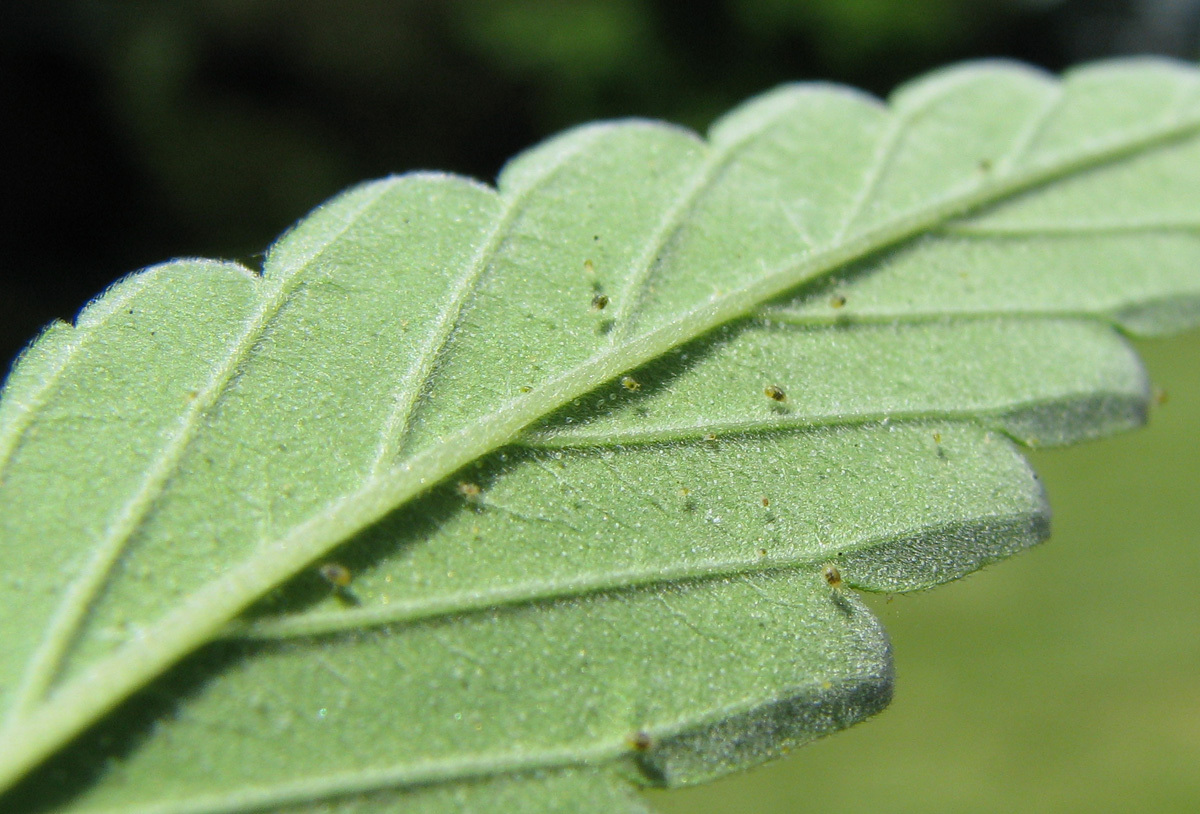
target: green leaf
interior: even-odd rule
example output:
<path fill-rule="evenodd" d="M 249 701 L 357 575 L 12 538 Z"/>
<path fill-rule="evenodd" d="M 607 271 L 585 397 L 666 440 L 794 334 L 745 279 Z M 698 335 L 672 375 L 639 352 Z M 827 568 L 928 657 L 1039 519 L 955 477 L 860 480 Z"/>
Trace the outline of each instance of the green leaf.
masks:
<path fill-rule="evenodd" d="M 308 803 L 368 811 L 398 802 L 444 811 L 509 798 L 514 806 L 629 808 L 627 785 L 697 783 L 768 758 L 879 711 L 891 696 L 891 656 L 880 626 L 848 589 L 913 590 L 953 579 L 1042 539 L 1049 518 L 1038 482 L 1011 443 L 1065 444 L 1131 427 L 1144 420 L 1149 388 L 1136 357 L 1113 328 L 1152 335 L 1200 322 L 1200 76 L 1186 65 L 1127 60 L 1079 69 L 1060 83 L 1018 65 L 980 64 L 948 69 L 900 89 L 887 108 L 853 91 L 825 85 L 788 86 L 747 103 L 714 125 L 708 143 L 670 126 L 631 121 L 577 128 L 514 159 L 494 190 L 450 175 L 412 174 L 363 185 L 319 209 L 271 248 L 261 277 L 235 265 L 181 260 L 127 277 L 67 325 L 52 325 L 18 362 L 0 400 L 0 552 L 12 563 L 0 604 L 6 647 L 0 650 L 0 782 L 7 787 L 55 752 L 62 755 L 11 794 L 23 806 L 72 792 L 67 810 L 176 811 L 301 810 Z M 312 566 L 334 555 L 352 584 L 330 590 Z M 148 685 L 70 750 L 66 742 Z M 95 776 L 117 743 L 121 757 Z"/>

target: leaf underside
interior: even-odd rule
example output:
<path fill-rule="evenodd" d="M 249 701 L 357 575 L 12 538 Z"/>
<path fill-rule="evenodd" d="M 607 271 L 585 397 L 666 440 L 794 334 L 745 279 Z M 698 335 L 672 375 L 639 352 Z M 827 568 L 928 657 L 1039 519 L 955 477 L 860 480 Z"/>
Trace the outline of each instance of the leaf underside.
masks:
<path fill-rule="evenodd" d="M 1044 539 L 1049 515 L 1040 485 L 1014 444 L 1067 444 L 1136 426 L 1145 419 L 1150 387 L 1123 334 L 1158 335 L 1200 322 L 1200 76 L 1188 65 L 1141 60 L 1093 64 L 1057 81 L 1017 64 L 986 63 L 949 68 L 902 87 L 887 105 L 836 85 L 788 85 L 749 102 L 717 122 L 706 141 L 673 126 L 637 121 L 582 126 L 514 158 L 493 189 L 451 175 L 408 174 L 356 187 L 314 212 L 272 247 L 261 275 L 229 263 L 181 259 L 117 282 L 71 324 L 52 324 L 14 366 L 0 401 L 0 552 L 9 564 L 0 598 L 0 788 L 54 756 L 0 801 L 14 810 L 157 812 L 463 810 L 640 811 L 633 786 L 695 784 L 762 761 L 880 711 L 891 697 L 892 663 L 884 631 L 851 590 L 911 591 L 954 579 Z"/>

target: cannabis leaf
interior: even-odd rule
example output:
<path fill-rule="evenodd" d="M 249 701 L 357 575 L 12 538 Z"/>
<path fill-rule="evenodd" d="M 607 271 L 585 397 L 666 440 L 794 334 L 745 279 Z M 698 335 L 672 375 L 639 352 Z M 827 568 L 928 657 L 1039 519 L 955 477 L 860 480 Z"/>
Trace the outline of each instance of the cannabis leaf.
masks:
<path fill-rule="evenodd" d="M 1138 360 L 1115 329 L 1151 335 L 1200 322 L 1200 76 L 1190 66 L 1129 60 L 1078 69 L 1060 83 L 1024 67 L 993 62 L 947 69 L 900 89 L 887 106 L 836 85 L 790 85 L 751 101 L 716 123 L 707 143 L 676 127 L 633 121 L 579 127 L 514 159 L 493 189 L 453 176 L 414 173 L 360 186 L 317 210 L 271 248 L 261 277 L 237 265 L 187 259 L 146 270 L 115 285 L 69 325 L 51 325 L 14 367 L 0 403 L 0 548 L 10 565 L 1 604 L 6 646 L 0 650 L 0 784 L 7 788 L 52 754 L 62 754 L 8 795 L 13 806 L 154 812 L 448 810 L 637 810 L 632 784 L 693 784 L 761 761 L 876 712 L 891 698 L 891 659 L 885 633 L 851 590 L 918 590 L 954 578 L 1043 539 L 1049 518 L 1039 483 L 1011 442 L 1065 444 L 1142 422 L 1148 389 Z M 313 567 L 335 559 L 331 589 Z M 67 742 L 124 703 L 71 749 Z"/>

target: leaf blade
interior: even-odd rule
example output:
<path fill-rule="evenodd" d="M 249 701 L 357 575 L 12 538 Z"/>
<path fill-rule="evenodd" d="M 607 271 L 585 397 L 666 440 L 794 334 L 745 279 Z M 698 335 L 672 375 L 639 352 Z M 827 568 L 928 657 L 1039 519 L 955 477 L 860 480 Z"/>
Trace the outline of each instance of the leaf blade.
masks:
<path fill-rule="evenodd" d="M 689 207 L 714 193 L 705 181 L 719 182 L 741 155 L 734 148 L 683 187 L 697 192 L 674 197 L 629 270 L 631 285 L 649 294 L 616 312 L 632 327 L 614 330 L 610 344 L 577 354 L 527 394 L 491 401 L 486 421 L 429 433 L 437 442 L 421 447 L 394 470 L 377 469 L 368 479 L 311 500 L 309 518 L 296 520 L 243 558 L 230 560 L 223 576 L 197 578 L 175 595 L 182 599 L 114 650 L 93 636 L 76 675 L 37 712 L 14 718 L 6 735 L 23 739 L 28 750 L 0 765 L 0 778 L 11 780 L 71 734 L 194 647 L 212 638 L 242 608 L 329 550 L 464 465 L 513 440 L 532 423 L 611 378 L 717 326 L 750 313 L 772 297 L 984 206 L 1193 136 L 1200 124 L 1194 71 L 1154 64 L 1124 64 L 1081 72 L 1067 79 L 1061 109 L 1029 104 L 1030 118 L 1007 136 L 1011 156 L 980 176 L 979 167 L 946 161 L 947 172 L 930 175 L 924 197 L 912 197 L 910 183 L 899 183 L 914 161 L 903 128 L 894 125 L 887 137 L 879 127 L 883 113 L 857 101 L 849 103 L 873 121 L 864 128 L 879 160 L 862 172 L 859 193 L 847 201 L 842 218 L 831 219 L 833 241 L 807 252 L 786 206 L 771 198 L 766 206 L 776 234 L 784 238 L 767 253 L 731 266 L 699 285 L 666 286 L 674 279 L 658 265 L 656 246 L 671 244 L 678 257 L 688 257 L 681 235 L 698 210 Z M 945 130 L 955 117 L 939 120 L 957 94 L 988 83 L 1036 88 L 1025 96 L 1046 101 L 1042 79 L 999 80 L 1022 72 L 1009 69 L 968 68 L 930 78 L 899 93 L 894 104 L 904 114 Z M 428 405 L 415 397 L 417 390 L 438 393 L 439 366 L 470 309 L 466 295 L 484 275 L 462 277 L 434 333 L 447 341 L 428 344 L 394 403 L 396 419 L 384 425 L 397 430 Z M 275 261 L 304 275 L 320 265 L 320 239 L 306 248 L 303 241 L 281 244 Z M 513 169 L 514 191 L 536 179 L 545 159 L 569 161 L 575 154 L 560 143 Z M 744 113 L 716 131 L 752 140 L 755 116 Z M 1104 136 L 1081 142 L 1080 132 L 1108 110 L 1115 110 Z M 812 92 L 804 97 L 842 105 L 851 97 L 843 91 Z M 1109 88 L 1123 85 L 1131 103 L 1113 106 Z M 968 116 L 959 127 L 986 136 L 991 132 Z M 1182 325 L 1195 316 L 1186 307 L 1169 318 Z M 757 108 L 769 116 L 781 114 L 772 101 Z M 341 235 L 335 224 L 323 233 L 335 243 Z M 386 457 L 387 443 L 375 444 L 376 461 Z M 736 257 L 739 245 L 724 247 Z"/>

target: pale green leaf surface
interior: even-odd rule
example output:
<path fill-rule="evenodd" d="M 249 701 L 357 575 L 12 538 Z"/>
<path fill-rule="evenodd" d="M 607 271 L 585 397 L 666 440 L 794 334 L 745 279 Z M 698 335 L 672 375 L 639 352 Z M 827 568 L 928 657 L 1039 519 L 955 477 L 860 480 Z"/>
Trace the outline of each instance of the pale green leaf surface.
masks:
<path fill-rule="evenodd" d="M 3 514 L 5 555 L 17 558 L 30 541 L 53 537 L 44 562 L 10 593 L 13 633 L 0 659 L 0 675 L 17 676 L 47 650 L 70 648 L 56 669 L 36 669 L 32 681 L 41 688 L 59 673 L 118 644 L 183 596 L 329 499 L 359 483 L 385 451 L 381 432 L 392 410 L 395 383 L 377 375 L 381 366 L 399 370 L 431 331 L 428 303 L 445 297 L 445 284 L 413 291 L 415 299 L 388 297 L 404 268 L 393 253 L 403 252 L 407 266 L 438 272 L 471 246 L 425 239 L 446 217 L 467 218 L 492 199 L 481 188 L 456 180 L 415 176 L 363 187 L 305 223 L 273 254 L 263 279 L 235 267 L 176 262 L 126 280 L 84 312 L 75 330 L 77 350 L 44 376 L 36 411 L 18 412 L 0 431 L 14 438 L 2 486 L 23 511 Z M 342 236 L 348 213 L 358 225 L 353 239 L 341 238 L 334 253 L 328 243 Z M 316 265 L 301 278 L 288 264 Z"/>
<path fill-rule="evenodd" d="M 376 564 L 356 572 L 353 590 L 358 606 L 348 608 L 335 595 L 306 613 L 260 619 L 242 635 L 263 636 L 304 635 L 633 586 L 787 568 L 819 571 L 826 562 L 837 562 L 848 584 L 871 590 L 915 590 L 957 577 L 1041 539 L 1049 516 L 1037 479 L 1008 441 L 969 424 L 946 422 L 938 424 L 900 424 L 724 439 L 704 444 L 534 453 L 475 472 L 482 494 L 467 501 L 452 487 L 440 490 L 414 509 L 386 521 L 340 554 L 346 562 Z"/>
<path fill-rule="evenodd" d="M 1200 101 L 1196 71 L 1164 62 L 1130 61 L 1083 68 L 1058 83 L 1020 66 L 984 64 L 945 70 L 901 89 L 888 109 L 852 90 L 818 85 L 788 87 L 752 101 L 714 125 L 709 145 L 671 126 L 633 122 L 581 127 L 513 160 L 498 191 L 449 176 L 409 175 L 359 187 L 314 213 L 272 249 L 261 278 L 235 266 L 184 260 L 126 279 L 83 313 L 74 328 L 53 325 L 21 359 L 0 400 L 0 551 L 14 563 L 1 604 L 7 645 L 0 657 L 0 702 L 7 709 L 0 783 L 9 782 L 173 662 L 216 636 L 327 630 L 322 637 L 254 646 L 181 705 L 176 715 L 80 799 L 82 806 L 167 805 L 166 810 L 231 810 L 200 780 L 169 782 L 163 764 L 203 766 L 188 750 L 208 755 L 228 792 L 290 804 L 308 797 L 625 759 L 657 782 L 692 782 L 746 765 L 871 713 L 886 701 L 890 664 L 881 632 L 850 595 L 831 595 L 819 571 L 832 558 L 859 587 L 901 591 L 953 578 L 1040 539 L 1045 507 L 1029 470 L 995 429 L 1032 443 L 1062 443 L 1122 429 L 1143 418 L 1147 385 L 1132 353 L 1100 320 L 1148 334 L 1195 324 L 1200 306 L 1197 164 Z M 305 606 L 316 592 L 300 583 L 262 608 L 300 611 L 229 629 L 235 614 L 348 539 L 359 607 Z M 525 694 L 513 705 L 489 690 L 456 702 L 489 723 L 463 742 L 433 711 L 458 699 L 434 640 L 481 659 L 488 684 Z M 329 739 L 302 733 L 316 662 L 334 664 L 355 689 Z M 244 743 L 215 755 L 212 740 L 240 697 L 272 685 L 282 730 L 239 725 Z M 471 500 L 438 483 L 477 459 L 481 493 Z M 804 613 L 743 638 L 770 605 Z M 594 669 L 569 671 L 566 656 L 577 643 L 598 653 Z M 662 679 L 631 690 L 620 676 L 629 663 Z M 643 755 L 628 740 L 642 726 L 656 741 Z M 612 379 L 628 370 L 643 386 L 635 394 Z M 766 305 L 759 317 L 691 342 Z M 768 383 L 787 389 L 783 404 L 762 395 Z M 289 751 L 269 753 L 284 732 Z"/>
<path fill-rule="evenodd" d="M 635 375 L 643 388 L 634 396 L 614 388 L 530 434 L 529 442 L 550 447 L 692 439 L 711 431 L 736 432 L 934 418 L 974 418 L 1031 444 L 1068 443 L 1134 426 L 1143 421 L 1148 385 L 1135 352 L 1108 327 L 1093 323 L 1061 320 L 985 319 L 935 323 L 810 327 L 795 327 L 770 320 L 723 332 L 701 347 L 692 346 Z M 782 388 L 787 400 L 779 404 L 763 396 L 766 385 Z"/>
<path fill-rule="evenodd" d="M 408 814 L 435 814 L 439 812 L 515 812 L 521 814 L 647 814 L 651 810 L 634 792 L 631 786 L 607 771 L 574 769 L 550 773 L 503 775 L 475 782 L 433 785 L 408 792 L 403 799 L 403 810 Z M 354 802 L 353 806 L 286 808 L 284 814 L 388 814 L 397 810 L 394 795 L 378 794 Z"/>
<path fill-rule="evenodd" d="M 154 735 L 73 803 L 71 811 L 237 811 L 308 798 L 622 760 L 631 779 L 674 785 L 704 780 L 742 765 L 751 765 L 881 709 L 891 695 L 891 661 L 886 639 L 877 621 L 853 594 L 834 593 L 815 569 L 789 569 L 733 579 L 585 597 L 569 601 L 361 631 L 326 639 L 317 653 L 308 641 L 285 642 L 224 654 L 230 662 L 219 679 L 194 690 Z M 638 732 L 649 736 L 649 749 L 635 747 Z M 187 670 L 178 679 L 187 688 Z"/>
<path fill-rule="evenodd" d="M 851 595 L 830 590 L 820 573 L 825 562 L 837 562 L 849 583 L 882 590 L 912 589 L 953 578 L 1043 538 L 1048 517 L 1039 484 L 1010 443 L 977 427 L 947 422 L 934 438 L 932 427 L 905 424 L 733 439 L 710 445 L 536 454 L 485 478 L 486 490 L 462 512 L 463 498 L 450 488 L 387 522 L 359 544 L 380 550 L 346 553 L 370 560 L 395 547 L 396 536 L 411 538 L 396 573 L 361 573 L 353 587 L 359 608 L 324 611 L 245 631 L 257 637 L 339 634 L 253 651 L 180 709 L 138 753 L 79 802 L 82 811 L 106 810 L 109 799 L 133 804 L 132 811 L 228 811 L 316 794 L 330 795 L 635 756 L 642 783 L 693 783 L 759 761 L 880 709 L 890 693 L 890 660 L 882 631 Z M 587 597 L 423 624 L 413 621 L 525 600 L 575 594 Z M 285 731 L 313 747 L 306 763 L 294 753 L 266 762 L 273 738 Z M 237 732 L 241 752 L 228 748 L 205 758 L 209 738 L 196 732 Z M 196 766 L 193 782 L 174 769 L 163 792 L 160 779 L 170 766 Z M 629 744 L 638 731 L 655 744 L 642 754 Z M 419 530 L 429 516 L 447 516 L 428 536 Z M 222 795 L 208 793 L 213 775 L 223 778 Z M 669 471 L 660 465 L 664 453 L 675 459 Z M 519 653 L 522 671 L 505 666 Z"/>
<path fill-rule="evenodd" d="M 6 646 L 0 649 L 5 709 L 17 709 L 15 678 L 29 662 L 38 663 L 35 648 L 50 626 L 69 625 L 82 609 L 71 607 L 102 586 L 85 585 L 90 571 L 101 581 L 121 552 L 122 541 L 113 530 L 127 523 L 141 492 L 163 475 L 154 471 L 157 453 L 186 431 L 199 394 L 212 374 L 209 358 L 220 353 L 231 340 L 255 297 L 257 278 L 237 267 L 202 261 L 184 261 L 127 278 L 82 313 L 73 331 L 55 325 L 18 368 L 5 395 L 0 437 L 6 504 L 23 510 L 0 512 L 0 541 L 4 556 L 15 561 L 29 557 L 29 543 L 37 541 L 36 568 L 14 575 L 6 589 Z"/>
<path fill-rule="evenodd" d="M 413 789 L 405 794 L 402 801 L 404 814 L 434 814 L 448 811 L 466 814 L 494 814 L 498 812 L 518 814 L 647 814 L 650 810 L 631 784 L 615 771 L 577 768 L 553 772 L 518 773 L 450 784 L 433 784 Z M 397 809 L 397 796 L 389 791 L 342 796 L 321 803 L 284 804 L 271 809 L 281 814 L 393 814 Z"/>
<path fill-rule="evenodd" d="M 1152 335 L 1177 331 L 1195 324 L 1200 314 L 1200 284 L 1194 271 L 1200 264 L 1200 221 L 1194 201 L 1200 178 L 1200 142 L 1189 140 L 1063 181 L 1047 190 L 998 205 L 980 215 L 951 222 L 934 235 L 911 243 L 878 258 L 851 265 L 789 303 L 766 310 L 773 317 L 808 324 L 942 320 L 951 315 L 985 317 L 1090 315 L 1110 321 L 1135 334 Z M 844 307 L 830 308 L 831 297 L 845 297 Z"/>

